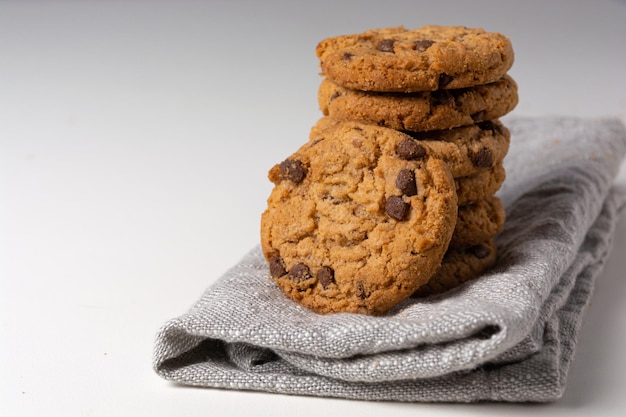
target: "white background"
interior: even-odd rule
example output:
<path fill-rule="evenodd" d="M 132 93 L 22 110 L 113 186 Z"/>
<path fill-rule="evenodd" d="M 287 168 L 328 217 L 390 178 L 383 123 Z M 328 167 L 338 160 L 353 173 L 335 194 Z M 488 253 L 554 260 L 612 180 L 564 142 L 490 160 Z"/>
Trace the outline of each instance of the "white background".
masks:
<path fill-rule="evenodd" d="M 520 100 L 515 115 L 563 114 L 589 117 L 616 116 L 626 121 L 626 2 L 617 0 L 587 1 L 309 1 L 0 1 L 0 416 L 119 416 L 290 415 L 399 416 L 526 415 L 613 416 L 626 409 L 626 302 L 626 221 L 622 221 L 615 236 L 615 246 L 586 315 L 564 399 L 549 405 L 472 404 L 468 405 L 376 403 L 180 387 L 160 379 L 151 369 L 154 335 L 165 321 L 186 311 L 203 291 L 258 242 L 259 217 L 271 189 L 265 172 L 307 140 L 309 129 L 320 116 L 316 96 L 320 80 L 315 45 L 324 37 L 402 24 L 410 28 L 432 23 L 477 26 L 509 35 L 516 51 L 516 63 L 510 73 L 520 85 Z M 624 165 L 617 182 L 626 185 Z"/>

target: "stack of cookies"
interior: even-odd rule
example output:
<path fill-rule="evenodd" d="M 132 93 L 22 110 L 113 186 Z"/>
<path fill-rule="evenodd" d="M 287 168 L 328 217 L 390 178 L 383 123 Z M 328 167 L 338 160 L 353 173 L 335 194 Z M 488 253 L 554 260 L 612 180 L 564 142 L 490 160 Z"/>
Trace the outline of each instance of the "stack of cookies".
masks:
<path fill-rule="evenodd" d="M 505 217 L 503 206 L 495 194 L 506 177 L 502 162 L 509 148 L 510 134 L 498 119 L 512 110 L 517 103 L 517 85 L 507 73 L 514 60 L 510 41 L 501 34 L 462 27 L 427 26 L 419 29 L 389 28 L 325 39 L 316 48 L 324 77 L 317 98 L 324 115 L 311 130 L 308 143 L 268 172 L 274 186 L 261 222 L 261 243 L 272 277 L 288 297 L 320 313 L 350 312 L 380 315 L 387 312 L 411 296 L 424 296 L 443 292 L 481 275 L 496 259 L 495 235 L 502 229 Z"/>

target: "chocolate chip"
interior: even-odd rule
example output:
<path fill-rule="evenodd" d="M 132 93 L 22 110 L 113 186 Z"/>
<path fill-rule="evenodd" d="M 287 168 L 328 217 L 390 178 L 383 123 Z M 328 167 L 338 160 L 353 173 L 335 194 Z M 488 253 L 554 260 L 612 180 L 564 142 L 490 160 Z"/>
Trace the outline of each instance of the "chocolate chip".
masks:
<path fill-rule="evenodd" d="M 306 174 L 304 166 L 301 161 L 297 160 L 289 159 L 285 159 L 280 165 L 280 172 L 283 178 L 291 181 L 295 183 L 300 183 L 304 179 Z"/>
<path fill-rule="evenodd" d="M 402 197 L 396 196 L 392 196 L 387 199 L 385 207 L 386 213 L 391 217 L 399 221 L 401 221 L 405 219 L 409 212 L 410 204 L 405 202 Z"/>
<path fill-rule="evenodd" d="M 404 139 L 397 145 L 396 150 L 397 155 L 401 158 L 405 160 L 413 160 L 417 159 L 422 158 L 426 155 L 426 150 L 414 140 L 408 139 Z"/>
<path fill-rule="evenodd" d="M 486 113 L 485 110 L 481 110 L 472 114 L 471 115 L 472 120 L 476 122 L 482 120 L 484 117 Z"/>
<path fill-rule="evenodd" d="M 324 289 L 328 288 L 329 285 L 335 282 L 334 277 L 334 270 L 330 267 L 326 266 L 322 266 L 319 270 L 317 274 L 317 278 L 319 282 L 320 282 Z"/>
<path fill-rule="evenodd" d="M 310 271 L 309 267 L 302 263 L 298 263 L 291 268 L 289 272 L 289 278 L 295 282 L 299 282 L 307 280 L 313 277 Z"/>
<path fill-rule="evenodd" d="M 503 131 L 500 125 L 488 120 L 489 121 L 484 121 L 477 124 L 481 130 L 486 131 L 491 131 L 495 134 L 503 134 Z"/>
<path fill-rule="evenodd" d="M 413 196 L 417 194 L 417 189 L 415 176 L 415 172 L 410 169 L 402 169 L 399 173 L 396 179 L 396 186 L 404 195 L 409 196 Z"/>
<path fill-rule="evenodd" d="M 444 88 L 451 82 L 452 82 L 454 78 L 451 76 L 447 74 L 443 73 L 441 73 L 439 77 L 438 83 L 438 87 L 439 89 Z"/>
<path fill-rule="evenodd" d="M 436 42 L 433 41 L 428 39 L 423 39 L 425 40 L 419 40 L 415 42 L 415 47 L 416 51 L 420 52 L 424 52 L 425 51 Z"/>
<path fill-rule="evenodd" d="M 351 60 L 354 56 L 354 54 L 347 52 L 345 52 L 342 56 L 342 60 Z"/>
<path fill-rule="evenodd" d="M 272 256 L 269 261 L 269 265 L 270 275 L 274 278 L 279 278 L 287 273 L 285 265 L 283 259 L 279 256 Z"/>
<path fill-rule="evenodd" d="M 365 288 L 365 285 L 363 281 L 358 281 L 357 284 L 357 296 L 362 300 L 363 300 L 369 297 L 371 293 L 368 293 Z"/>
<path fill-rule="evenodd" d="M 341 93 L 340 92 L 336 92 L 334 93 L 333 93 L 329 99 L 329 103 L 336 99 L 337 98 L 341 96 Z"/>
<path fill-rule="evenodd" d="M 491 252 L 489 248 L 485 246 L 478 244 L 480 245 L 473 246 L 468 249 L 469 252 L 479 259 L 483 259 L 490 255 Z"/>
<path fill-rule="evenodd" d="M 436 90 L 431 93 L 431 106 L 446 106 L 455 107 L 455 101 L 453 95 L 449 91 L 445 90 Z"/>
<path fill-rule="evenodd" d="M 378 43 L 377 48 L 379 51 L 386 52 L 394 52 L 393 48 L 395 41 L 394 39 L 384 39 Z"/>
<path fill-rule="evenodd" d="M 494 162 L 492 152 L 487 148 L 481 148 L 478 152 L 474 153 L 475 152 L 470 151 L 470 157 L 475 167 L 485 168 L 492 167 Z"/>

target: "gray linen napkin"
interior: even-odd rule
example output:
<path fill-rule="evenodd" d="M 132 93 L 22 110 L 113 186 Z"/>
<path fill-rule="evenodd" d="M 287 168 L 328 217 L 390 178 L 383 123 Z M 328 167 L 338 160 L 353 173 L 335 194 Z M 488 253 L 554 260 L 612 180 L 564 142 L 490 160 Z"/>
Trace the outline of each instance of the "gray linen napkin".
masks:
<path fill-rule="evenodd" d="M 468 402 L 482 400 L 505 401 L 552 401 L 563 394 L 580 324 L 596 278 L 608 256 L 615 226 L 626 201 L 626 193 L 611 186 L 626 149 L 626 129 L 618 119 L 540 118 L 511 118 L 505 122 L 512 132 L 511 148 L 505 160 L 507 179 L 499 194 L 507 210 L 507 223 L 498 238 L 499 256 L 496 266 L 484 276 L 450 292 L 427 299 L 410 299 L 382 318 L 351 314 L 317 315 L 288 300 L 271 281 L 259 247 L 252 249 L 242 260 L 214 284 L 187 313 L 166 323 L 158 333 L 154 353 L 154 370 L 164 378 L 187 385 L 372 400 Z"/>

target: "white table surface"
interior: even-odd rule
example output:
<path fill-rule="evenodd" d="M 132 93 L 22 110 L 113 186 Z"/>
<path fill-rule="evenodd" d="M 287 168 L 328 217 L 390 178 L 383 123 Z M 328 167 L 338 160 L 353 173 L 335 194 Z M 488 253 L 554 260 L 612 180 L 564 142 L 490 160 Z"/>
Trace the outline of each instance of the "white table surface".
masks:
<path fill-rule="evenodd" d="M 622 1 L 366 1 L 249 1 L 5 1 L 0 1 L 0 416 L 175 416 L 240 415 L 444 416 L 487 415 L 614 416 L 626 409 L 626 279 L 626 220 L 619 225 L 611 258 L 599 279 L 586 316 L 564 399 L 549 405 L 478 404 L 473 405 L 380 403 L 178 387 L 159 378 L 151 369 L 154 334 L 165 321 L 184 312 L 208 286 L 258 242 L 259 217 L 271 188 L 265 171 L 300 146 L 320 114 L 315 100 L 320 79 L 314 50 L 318 41 L 328 36 L 402 24 L 410 28 L 432 23 L 477 26 L 507 34 L 513 41 L 517 60 L 511 72 L 521 87 L 516 115 L 626 116 L 626 2 Z M 616 181 L 626 186 L 625 166 Z"/>

